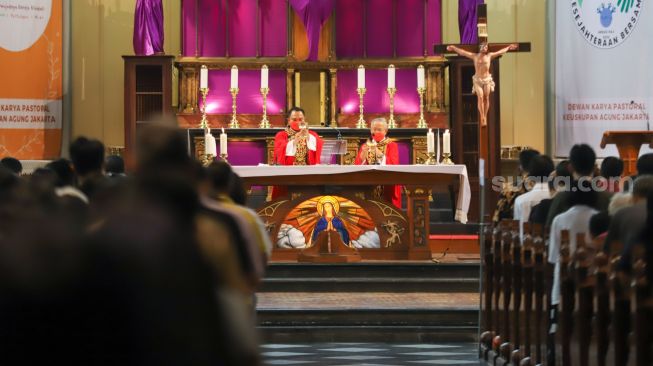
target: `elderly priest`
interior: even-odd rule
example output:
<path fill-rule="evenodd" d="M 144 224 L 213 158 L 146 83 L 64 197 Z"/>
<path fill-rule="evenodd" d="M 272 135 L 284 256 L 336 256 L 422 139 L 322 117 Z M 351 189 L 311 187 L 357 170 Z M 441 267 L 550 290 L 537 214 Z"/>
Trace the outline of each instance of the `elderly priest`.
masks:
<path fill-rule="evenodd" d="M 388 126 L 387 122 L 385 118 L 376 118 L 370 123 L 371 136 L 361 147 L 355 161 L 355 165 L 399 165 L 399 156 L 397 143 L 391 139 L 387 138 Z M 389 186 L 378 186 L 382 191 L 382 196 L 388 201 L 393 203 L 396 207 L 401 208 L 401 185 L 391 185 Z"/>

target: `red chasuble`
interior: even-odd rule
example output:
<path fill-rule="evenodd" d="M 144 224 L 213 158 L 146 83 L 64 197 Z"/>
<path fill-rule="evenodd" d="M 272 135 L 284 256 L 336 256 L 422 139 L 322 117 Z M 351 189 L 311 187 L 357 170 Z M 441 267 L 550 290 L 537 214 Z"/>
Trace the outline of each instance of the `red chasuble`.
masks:
<path fill-rule="evenodd" d="M 390 139 L 386 138 L 377 144 L 377 148 L 384 154 L 385 159 L 384 164 L 387 165 L 399 165 L 399 160 L 398 145 Z M 388 201 L 392 202 L 397 208 L 401 208 L 401 185 L 390 185 L 388 186 L 383 186 L 383 197 Z M 355 164 L 358 165 L 374 164 L 376 159 L 371 152 L 366 158 L 361 158 L 362 145 L 356 157 Z"/>
<path fill-rule="evenodd" d="M 298 133 L 289 127 L 284 130 L 279 132 L 275 135 L 274 146 L 274 162 L 279 165 L 316 165 L 320 163 L 321 152 L 323 143 L 322 139 L 314 132 L 309 130 L 309 134 L 315 138 L 316 150 L 310 150 L 307 145 L 307 141 L 295 141 L 295 155 L 291 156 L 286 156 L 286 151 L 288 146 L 289 138 Z M 286 187 L 275 186 L 272 190 L 272 200 L 288 194 Z"/>

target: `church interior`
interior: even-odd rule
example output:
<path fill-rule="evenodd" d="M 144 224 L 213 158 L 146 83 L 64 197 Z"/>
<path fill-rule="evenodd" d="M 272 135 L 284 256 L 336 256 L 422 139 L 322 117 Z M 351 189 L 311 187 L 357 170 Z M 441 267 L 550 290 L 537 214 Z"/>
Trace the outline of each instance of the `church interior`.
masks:
<path fill-rule="evenodd" d="M 0 364 L 33 364 L 56 360 L 78 365 L 153 364 L 260 365 L 653 365 L 653 133 L 650 129 L 650 110 L 653 106 L 653 48 L 646 46 L 653 31 L 653 14 L 642 0 L 232 0 L 5 0 L 0 3 L 0 62 L 6 71 L 0 92 L 0 300 Z"/>

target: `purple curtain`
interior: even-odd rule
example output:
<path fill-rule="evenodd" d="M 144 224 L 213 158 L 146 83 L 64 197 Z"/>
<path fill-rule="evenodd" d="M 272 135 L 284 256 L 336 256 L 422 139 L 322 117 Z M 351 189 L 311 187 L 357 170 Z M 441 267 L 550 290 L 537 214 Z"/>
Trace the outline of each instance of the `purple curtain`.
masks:
<path fill-rule="evenodd" d="M 282 57 L 287 55 L 287 18 L 288 14 L 285 0 L 259 0 L 259 10 L 261 18 L 261 47 L 260 52 L 262 57 Z"/>
<path fill-rule="evenodd" d="M 373 4 L 369 3 L 366 10 L 367 16 L 366 28 L 367 40 L 367 57 L 393 57 L 393 24 L 394 0 L 375 0 Z"/>
<path fill-rule="evenodd" d="M 366 72 L 366 93 L 364 96 L 364 108 L 365 113 L 389 113 L 389 98 L 386 90 L 387 86 L 387 69 L 368 69 Z M 417 86 L 417 74 L 416 69 L 396 69 L 396 84 L 397 92 L 394 99 L 395 109 L 395 113 L 414 113 L 419 112 L 419 96 L 416 90 Z M 338 107 L 344 114 L 357 114 L 359 111 L 359 97 L 357 91 L 357 70 L 344 70 L 337 73 L 337 83 L 338 87 L 337 92 Z"/>
<path fill-rule="evenodd" d="M 459 0 L 459 12 L 458 10 L 460 40 L 462 44 L 474 44 L 478 42 L 477 15 L 477 5 L 485 2 L 482 0 Z"/>
<path fill-rule="evenodd" d="M 428 0 L 427 27 L 427 48 L 429 55 L 435 55 L 434 49 L 434 45 L 442 43 L 441 16 L 441 0 Z"/>
<path fill-rule="evenodd" d="M 237 113 L 250 114 L 258 114 L 262 113 L 262 97 L 260 93 L 260 70 L 239 70 L 239 93 L 237 97 Z M 209 83 L 210 92 L 207 98 L 207 113 L 216 114 L 228 114 L 232 113 L 232 97 L 229 91 L 230 79 L 230 70 L 209 70 Z M 269 86 L 270 90 L 267 99 L 267 114 L 283 114 L 285 110 L 286 92 L 286 70 L 269 70 Z"/>
<path fill-rule="evenodd" d="M 229 12 L 227 21 L 229 25 L 229 40 L 230 56 L 235 57 L 251 57 L 256 56 L 256 39 L 257 37 L 256 32 L 257 26 L 256 22 L 257 18 L 257 2 L 250 0 L 229 0 Z"/>
<path fill-rule="evenodd" d="M 362 57 L 364 53 L 364 37 L 365 31 L 363 28 L 363 12 L 365 11 L 364 2 L 361 0 L 337 0 L 336 9 L 336 53 L 339 58 L 351 58 Z"/>
<path fill-rule="evenodd" d="M 265 141 L 234 141 L 229 138 L 228 145 L 229 163 L 235 166 L 255 166 L 261 163 L 267 163 L 266 158 L 266 145 Z M 217 151 L 220 151 L 219 135 L 218 129 L 213 129 L 217 145 Z"/>
<path fill-rule="evenodd" d="M 184 56 L 195 56 L 196 48 L 196 28 L 195 24 L 196 14 L 196 5 L 195 1 L 189 1 L 187 0 L 182 2 L 182 52 Z"/>
<path fill-rule="evenodd" d="M 225 15 L 226 10 L 224 1 L 199 1 L 199 24 L 198 26 L 199 36 L 198 40 L 199 44 L 199 55 L 205 57 L 224 57 L 226 54 L 226 44 L 224 34 L 226 28 Z"/>
<path fill-rule="evenodd" d="M 335 0 L 289 0 L 290 4 L 292 7 L 302 20 L 302 22 L 306 30 L 308 40 L 309 52 L 308 61 L 314 61 L 318 59 L 319 39 L 322 27 L 324 23 L 332 12 L 335 5 Z"/>
<path fill-rule="evenodd" d="M 164 40 L 163 21 L 164 23 L 162 0 L 137 0 L 134 18 L 133 47 L 136 55 L 150 55 L 164 52 L 163 44 Z"/>
<path fill-rule="evenodd" d="M 425 4 L 424 0 L 403 0 L 399 2 L 397 13 L 397 56 L 401 57 L 424 56 L 424 29 L 424 18 L 431 15 L 425 15 Z M 440 22 L 438 19 L 436 24 Z"/>

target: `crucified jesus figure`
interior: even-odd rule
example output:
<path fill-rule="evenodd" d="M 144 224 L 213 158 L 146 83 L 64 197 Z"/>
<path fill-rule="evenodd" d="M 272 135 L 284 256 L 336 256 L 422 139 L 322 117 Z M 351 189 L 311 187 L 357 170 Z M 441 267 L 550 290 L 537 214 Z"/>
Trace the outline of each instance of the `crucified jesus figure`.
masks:
<path fill-rule="evenodd" d="M 489 99 L 490 95 L 494 90 L 495 86 L 490 69 L 491 60 L 500 56 L 511 50 L 518 49 L 518 44 L 512 44 L 495 52 L 489 52 L 487 43 L 481 43 L 478 53 L 473 53 L 452 45 L 447 46 L 447 51 L 451 51 L 474 61 L 475 73 L 472 78 L 473 82 L 473 88 L 472 92 L 477 95 L 480 124 L 484 128 L 487 124 L 487 115 L 490 105 Z"/>

